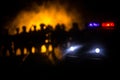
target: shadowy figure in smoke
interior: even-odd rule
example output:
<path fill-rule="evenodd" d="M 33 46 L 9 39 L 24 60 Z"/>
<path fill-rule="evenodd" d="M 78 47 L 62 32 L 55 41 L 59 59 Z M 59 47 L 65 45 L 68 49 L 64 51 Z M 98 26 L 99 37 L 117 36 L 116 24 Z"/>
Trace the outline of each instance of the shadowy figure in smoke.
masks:
<path fill-rule="evenodd" d="M 55 46 L 62 45 L 65 43 L 66 43 L 68 36 L 68 34 L 65 30 L 65 26 L 66 25 L 62 24 L 63 25 L 57 24 L 55 28 L 54 34 L 54 38 Z"/>
<path fill-rule="evenodd" d="M 37 47 L 38 43 L 38 34 L 36 29 L 36 25 L 31 26 L 33 27 L 33 31 L 30 30 L 29 34 L 28 37 L 29 35 L 28 40 L 28 49 L 30 52 L 31 54 L 32 52 L 32 47 Z"/>
<path fill-rule="evenodd" d="M 32 31 L 30 30 L 28 37 L 29 35 L 28 39 L 29 37 L 28 42 L 29 42 L 28 45 L 29 45 L 28 48 L 31 54 L 32 52 L 32 47 L 35 47 L 36 51 L 35 49 L 35 53 L 40 53 L 41 51 L 41 46 L 44 44 L 46 37 L 45 24 L 40 24 L 40 30 L 37 31 L 36 29 L 36 25 L 31 26 L 35 29 Z"/>
<path fill-rule="evenodd" d="M 13 39 L 14 43 L 14 47 L 15 53 L 15 55 L 18 48 L 21 50 L 21 54 L 23 57 L 24 53 L 24 48 L 27 48 L 28 46 L 28 41 L 29 41 L 28 37 L 28 33 L 26 31 L 26 26 L 24 26 L 22 27 L 22 31 L 19 35 L 19 28 L 16 28 L 16 30 L 17 34 L 13 36 L 15 37 Z"/>
<path fill-rule="evenodd" d="M 46 30 L 45 29 L 46 25 L 43 23 L 41 23 L 40 26 L 40 30 L 38 30 L 38 36 L 39 34 L 38 39 L 38 41 L 40 48 L 39 52 L 40 50 L 41 52 L 41 46 L 44 45 L 46 38 Z"/>
<path fill-rule="evenodd" d="M 74 22 L 72 25 L 72 27 L 69 31 L 69 41 L 76 42 L 78 42 L 81 38 L 80 39 L 81 35 L 81 32 L 79 28 L 78 23 Z"/>
<path fill-rule="evenodd" d="M 15 50 L 14 54 L 16 54 L 18 48 L 20 48 L 21 43 L 20 42 L 21 38 L 20 37 L 19 30 L 20 32 L 19 28 L 16 28 L 16 33 L 13 37 L 14 47 L 14 52 Z"/>
<path fill-rule="evenodd" d="M 4 34 L 2 36 L 2 40 L 1 38 L 2 44 L 1 42 L 2 48 L 1 46 L 2 50 L 3 51 L 1 51 L 3 56 L 6 56 L 8 52 L 10 55 L 11 56 L 13 56 L 12 47 L 11 48 L 12 44 L 12 35 L 11 37 L 8 33 L 8 29 L 4 29 Z"/>
<path fill-rule="evenodd" d="M 50 25 L 49 24 L 46 28 L 46 40 L 48 40 L 48 42 L 45 42 L 45 44 L 47 48 L 47 50 L 48 56 L 52 55 L 52 57 L 55 63 L 59 60 L 57 59 L 54 51 L 55 46 L 54 39 L 55 39 L 53 27 Z M 52 45 L 52 51 L 49 51 L 49 46 Z"/>
<path fill-rule="evenodd" d="M 49 45 L 52 44 L 52 40 L 53 28 L 51 25 L 46 26 L 46 30 L 45 28 L 46 32 L 46 39 L 44 39 L 48 41 L 46 42 L 45 43 L 45 44 L 48 50 Z"/>

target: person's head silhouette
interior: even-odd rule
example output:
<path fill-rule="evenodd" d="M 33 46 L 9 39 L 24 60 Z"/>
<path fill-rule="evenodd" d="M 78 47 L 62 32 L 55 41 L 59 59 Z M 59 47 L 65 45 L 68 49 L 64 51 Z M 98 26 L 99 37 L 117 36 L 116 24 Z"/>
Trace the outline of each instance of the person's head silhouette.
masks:
<path fill-rule="evenodd" d="M 23 26 L 22 28 L 23 32 L 26 32 L 26 26 Z"/>
<path fill-rule="evenodd" d="M 43 24 L 40 24 L 41 31 L 42 30 L 44 30 L 45 24 L 41 23 Z"/>
<path fill-rule="evenodd" d="M 19 28 L 16 28 L 16 31 L 18 35 L 19 33 Z"/>

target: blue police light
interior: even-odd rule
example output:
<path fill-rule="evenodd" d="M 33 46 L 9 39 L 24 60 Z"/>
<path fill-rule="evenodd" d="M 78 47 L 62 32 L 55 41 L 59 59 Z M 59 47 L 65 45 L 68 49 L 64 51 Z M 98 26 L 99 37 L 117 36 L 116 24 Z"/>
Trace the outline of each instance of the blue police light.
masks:
<path fill-rule="evenodd" d="M 89 28 L 95 28 L 100 26 L 100 23 L 96 22 L 90 22 L 88 25 Z"/>

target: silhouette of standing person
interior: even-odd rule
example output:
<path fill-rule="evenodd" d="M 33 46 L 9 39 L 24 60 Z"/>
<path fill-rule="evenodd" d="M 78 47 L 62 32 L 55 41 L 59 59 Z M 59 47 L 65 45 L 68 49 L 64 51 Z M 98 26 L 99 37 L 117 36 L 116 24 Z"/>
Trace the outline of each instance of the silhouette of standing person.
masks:
<path fill-rule="evenodd" d="M 29 40 L 28 39 L 28 35 L 26 30 L 26 26 L 23 26 L 22 29 L 22 31 L 20 35 L 20 47 L 22 55 L 21 53 L 22 57 L 24 54 L 24 48 L 26 48 Z"/>
<path fill-rule="evenodd" d="M 4 55 L 5 57 L 8 50 L 11 56 L 13 55 L 12 50 L 12 46 L 11 48 L 12 43 L 12 39 L 8 32 L 8 29 L 6 29 L 4 30 L 3 39 L 3 47 L 4 45 L 3 50 L 3 57 Z"/>
<path fill-rule="evenodd" d="M 71 41 L 76 42 L 74 41 L 79 41 L 81 33 L 80 35 L 80 32 L 79 27 L 77 23 L 74 22 L 72 25 L 72 27 L 69 31 L 69 37 Z"/>

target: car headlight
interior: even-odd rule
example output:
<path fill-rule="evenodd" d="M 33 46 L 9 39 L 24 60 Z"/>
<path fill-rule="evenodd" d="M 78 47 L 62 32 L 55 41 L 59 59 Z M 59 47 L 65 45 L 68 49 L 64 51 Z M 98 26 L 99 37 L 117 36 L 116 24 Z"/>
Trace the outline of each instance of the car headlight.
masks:
<path fill-rule="evenodd" d="M 88 53 L 92 55 L 99 56 L 104 56 L 105 54 L 105 48 L 102 46 L 94 46 L 94 47 L 90 49 Z"/>
<path fill-rule="evenodd" d="M 73 45 L 69 47 L 65 50 L 65 51 L 63 55 L 63 56 L 68 55 L 74 55 L 77 51 L 79 49 L 83 46 L 81 45 Z"/>
<path fill-rule="evenodd" d="M 100 51 L 100 48 L 95 48 L 95 52 L 98 53 L 100 53 L 101 49 Z"/>

